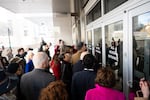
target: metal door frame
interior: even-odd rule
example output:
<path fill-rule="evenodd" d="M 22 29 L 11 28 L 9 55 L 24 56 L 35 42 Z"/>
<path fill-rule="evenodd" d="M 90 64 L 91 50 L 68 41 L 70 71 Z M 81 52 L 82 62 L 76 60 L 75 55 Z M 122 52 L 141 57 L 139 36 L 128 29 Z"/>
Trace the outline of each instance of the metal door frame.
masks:
<path fill-rule="evenodd" d="M 126 82 L 126 86 L 125 84 L 124 88 L 127 89 L 125 93 L 129 94 L 128 93 L 128 86 L 131 86 L 132 88 L 133 80 L 133 66 L 132 68 L 133 64 L 133 24 L 132 20 L 133 22 L 133 17 L 138 15 L 143 14 L 150 11 L 150 1 L 149 1 L 147 2 L 146 2 L 142 4 L 139 3 L 139 5 L 131 9 L 127 10 L 126 14 L 125 15 L 127 16 L 123 17 L 126 19 L 124 19 L 126 23 L 125 24 L 126 28 L 124 28 L 129 30 L 123 30 L 127 33 L 126 34 L 124 38 L 126 42 L 123 47 L 125 47 L 122 49 L 126 51 L 124 51 L 124 56 L 125 58 L 123 62 L 124 62 L 123 66 L 128 68 L 126 70 L 125 68 L 125 72 L 128 72 L 129 73 L 125 75 L 127 75 L 126 77 L 126 81 L 123 82 Z"/>

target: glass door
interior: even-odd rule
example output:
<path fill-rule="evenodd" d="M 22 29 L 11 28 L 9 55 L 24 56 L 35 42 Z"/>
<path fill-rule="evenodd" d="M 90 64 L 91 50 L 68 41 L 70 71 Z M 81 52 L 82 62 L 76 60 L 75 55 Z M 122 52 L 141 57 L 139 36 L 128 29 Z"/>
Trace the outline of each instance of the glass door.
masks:
<path fill-rule="evenodd" d="M 123 46 L 123 21 L 117 21 L 119 22 L 115 22 L 111 24 L 105 26 L 105 46 L 106 50 L 105 48 L 106 52 L 106 64 L 112 68 L 115 72 L 116 76 L 116 79 L 117 83 L 115 88 L 121 91 L 123 90 L 122 84 L 124 83 L 122 83 L 123 77 L 123 48 L 122 50 Z"/>
<path fill-rule="evenodd" d="M 94 52 L 95 56 L 99 63 L 100 64 L 102 64 L 102 29 L 101 28 L 97 28 L 95 29 L 94 30 Z"/>
<path fill-rule="evenodd" d="M 130 69 L 128 70 L 132 70 L 131 71 L 129 75 L 129 80 L 132 80 L 132 87 L 130 87 L 130 91 L 128 92 L 134 92 L 140 89 L 139 86 L 139 80 L 144 77 L 146 80 L 150 80 L 150 6 L 150 2 L 146 3 L 145 4 L 135 8 L 129 11 L 129 24 L 133 26 L 131 27 L 129 27 L 129 37 L 131 36 L 132 38 L 128 41 L 130 41 L 129 45 L 132 40 L 132 43 L 129 49 L 133 53 L 129 54 L 129 57 L 131 62 L 129 62 L 129 66 L 133 66 L 128 68 Z"/>
<path fill-rule="evenodd" d="M 92 30 L 91 30 L 87 32 L 87 46 L 89 53 L 93 54 L 92 53 Z"/>

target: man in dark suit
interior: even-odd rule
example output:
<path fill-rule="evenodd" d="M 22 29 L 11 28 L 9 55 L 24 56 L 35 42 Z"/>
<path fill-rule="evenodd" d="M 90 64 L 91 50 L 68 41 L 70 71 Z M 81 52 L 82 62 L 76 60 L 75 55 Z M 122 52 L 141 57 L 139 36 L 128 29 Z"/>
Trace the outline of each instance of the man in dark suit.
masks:
<path fill-rule="evenodd" d="M 82 52 L 80 56 L 80 60 L 76 61 L 78 62 L 73 65 L 73 69 L 71 70 L 73 70 L 73 74 L 75 74 L 75 73 L 83 70 L 84 69 L 83 60 L 83 59 L 86 54 L 90 54 L 86 51 Z"/>
<path fill-rule="evenodd" d="M 38 100 L 41 89 L 45 88 L 50 82 L 55 81 L 55 77 L 48 71 L 46 70 L 48 66 L 48 57 L 46 53 L 42 52 L 39 52 L 33 56 L 33 63 L 35 67 L 35 69 L 30 72 L 23 75 L 21 79 L 21 85 L 20 83 L 22 98 L 22 100 Z"/>
<path fill-rule="evenodd" d="M 96 61 L 93 55 L 91 54 L 86 54 L 83 59 L 84 70 L 77 72 L 73 75 L 72 79 L 71 92 L 72 96 L 72 100 L 84 100 L 85 95 L 87 90 L 94 88 L 94 84 L 95 84 L 94 80 L 96 76 L 96 72 L 95 68 L 96 70 L 95 66 L 96 67 L 95 65 L 97 65 L 95 61 Z"/>

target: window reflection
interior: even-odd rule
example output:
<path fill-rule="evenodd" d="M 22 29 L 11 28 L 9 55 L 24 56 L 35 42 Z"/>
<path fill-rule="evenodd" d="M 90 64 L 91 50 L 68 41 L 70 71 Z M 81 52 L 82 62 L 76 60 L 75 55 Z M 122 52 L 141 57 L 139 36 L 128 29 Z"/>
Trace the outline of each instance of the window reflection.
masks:
<path fill-rule="evenodd" d="M 150 13 L 146 13 L 144 14 L 139 16 L 135 16 L 133 19 L 133 28 L 134 34 L 137 32 L 143 32 L 143 34 L 144 34 L 149 37 L 150 37 L 150 17 L 149 19 Z M 148 33 L 148 34 L 147 35 L 147 33 Z"/>
<path fill-rule="evenodd" d="M 120 21 L 113 23 L 109 25 L 105 26 L 105 32 L 106 36 L 105 34 L 106 38 L 105 36 L 106 45 L 105 43 L 106 47 L 106 64 L 109 65 L 110 65 L 110 66 L 114 71 L 115 69 L 116 75 L 116 80 L 122 80 L 123 73 L 122 68 L 123 70 L 123 54 L 122 56 L 123 50 L 122 51 L 123 45 L 123 21 Z M 122 81 L 119 81 L 117 84 L 117 85 L 116 89 L 121 90 L 122 90 Z"/>
<path fill-rule="evenodd" d="M 146 79 L 150 80 L 150 67 L 149 69 L 150 63 L 150 44 L 149 46 L 150 42 L 150 12 L 146 12 L 148 13 L 143 14 L 133 17 L 133 61 L 134 75 L 134 79 L 135 83 L 137 80 L 138 82 L 141 77 L 145 77 Z M 138 84 L 139 83 L 135 84 L 138 85 Z"/>
<path fill-rule="evenodd" d="M 87 45 L 89 53 L 93 54 L 92 53 L 92 31 L 88 31 L 87 34 L 88 44 Z"/>
<path fill-rule="evenodd" d="M 88 24 L 97 19 L 100 17 L 101 17 L 101 2 L 99 1 L 93 9 L 88 13 L 86 17 L 87 23 Z"/>
<path fill-rule="evenodd" d="M 104 0 L 104 12 L 105 14 L 117 7 L 124 3 L 125 2 L 129 0 Z"/>
<path fill-rule="evenodd" d="M 95 52 L 95 56 L 99 63 L 102 64 L 102 35 L 101 28 L 96 28 L 98 29 L 94 29 L 94 40 Z"/>

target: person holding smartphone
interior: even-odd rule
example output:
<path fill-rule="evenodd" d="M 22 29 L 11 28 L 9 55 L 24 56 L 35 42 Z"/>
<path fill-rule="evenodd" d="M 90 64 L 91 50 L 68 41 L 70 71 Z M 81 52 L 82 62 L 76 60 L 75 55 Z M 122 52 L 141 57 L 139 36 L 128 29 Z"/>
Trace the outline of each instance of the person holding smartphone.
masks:
<path fill-rule="evenodd" d="M 150 84 L 149 82 L 144 80 L 144 78 L 142 78 L 139 83 L 139 85 L 141 89 L 141 91 L 143 95 L 143 97 L 136 97 L 135 100 L 149 100 L 150 98 L 149 99 L 150 92 L 149 88 Z"/>

